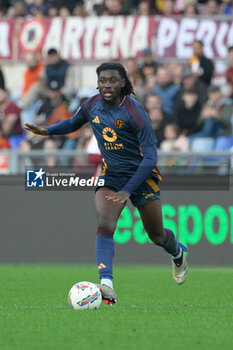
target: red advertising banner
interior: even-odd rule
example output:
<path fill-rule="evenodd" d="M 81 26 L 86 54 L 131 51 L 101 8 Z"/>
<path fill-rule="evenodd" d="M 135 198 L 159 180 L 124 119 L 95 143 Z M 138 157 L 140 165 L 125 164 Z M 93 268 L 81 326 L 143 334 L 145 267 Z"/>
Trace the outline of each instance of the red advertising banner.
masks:
<path fill-rule="evenodd" d="M 6 59 L 13 59 L 13 50 L 14 36 L 16 25 L 16 21 L 14 20 L 7 20 L 1 19 L 0 22 L 0 58 L 1 60 Z"/>
<path fill-rule="evenodd" d="M 136 56 L 143 49 L 150 46 L 155 24 L 154 18 L 140 17 L 131 16 L 125 17 L 120 16 L 116 17 L 93 17 L 83 18 L 71 17 L 65 20 L 58 17 L 51 20 L 47 19 L 43 20 L 30 20 L 23 23 L 19 36 L 19 59 L 23 59 L 23 53 L 27 50 L 45 52 L 52 47 L 58 48 L 64 58 L 71 60 L 90 60 L 94 59 L 98 60 L 118 58 L 120 59 L 131 56 Z"/>
<path fill-rule="evenodd" d="M 222 20 L 216 21 L 210 18 L 204 18 L 200 19 L 194 18 L 184 18 L 180 19 L 166 18 L 161 18 L 158 25 L 157 35 L 157 45 L 156 54 L 158 58 L 173 57 L 181 59 L 189 59 L 192 55 L 192 51 L 191 44 L 195 38 L 204 42 L 204 47 L 205 55 L 210 58 L 226 58 L 227 54 L 227 48 L 233 45 L 233 20 Z"/>
<path fill-rule="evenodd" d="M 7 20 L 1 20 L 0 25 L 0 59 L 16 59 L 23 60 L 24 56 L 24 52 L 29 51 L 41 52 L 43 54 L 51 47 L 58 48 L 64 58 L 70 60 L 94 60 L 121 59 L 129 57 L 137 57 L 141 50 L 150 47 L 158 58 L 171 58 L 186 59 L 191 57 L 192 53 L 191 43 L 195 39 L 203 40 L 204 44 L 205 54 L 211 58 L 225 58 L 227 54 L 227 48 L 233 44 L 233 23 L 231 19 L 214 20 L 210 18 L 176 18 L 142 17 L 129 16 L 127 17 L 119 16 L 117 17 L 90 17 L 84 18 L 72 17 L 64 19 L 58 17 L 51 19 L 32 19 L 23 21 Z"/>

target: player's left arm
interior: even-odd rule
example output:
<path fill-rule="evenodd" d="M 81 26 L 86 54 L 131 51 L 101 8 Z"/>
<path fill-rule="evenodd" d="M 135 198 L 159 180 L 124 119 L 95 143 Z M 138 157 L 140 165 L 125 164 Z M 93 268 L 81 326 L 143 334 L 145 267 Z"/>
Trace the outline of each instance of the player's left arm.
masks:
<path fill-rule="evenodd" d="M 111 196 L 105 197 L 109 200 L 116 202 L 118 201 L 122 203 L 126 201 L 130 197 L 131 193 L 139 187 L 147 178 L 151 176 L 151 173 L 157 162 L 157 154 L 156 139 L 149 117 L 141 106 L 138 110 L 140 114 L 140 120 L 138 115 L 137 123 L 135 120 L 130 121 L 133 128 L 137 136 L 137 138 L 143 154 L 143 159 L 135 173 L 125 186 L 118 192 Z"/>
<path fill-rule="evenodd" d="M 26 123 L 25 124 L 25 130 L 33 132 L 35 134 L 46 136 L 51 135 L 63 135 L 71 133 L 77 130 L 83 126 L 88 121 L 87 116 L 85 113 L 86 108 L 88 103 L 84 103 L 71 118 L 68 118 L 58 123 L 42 128 L 32 124 Z"/>

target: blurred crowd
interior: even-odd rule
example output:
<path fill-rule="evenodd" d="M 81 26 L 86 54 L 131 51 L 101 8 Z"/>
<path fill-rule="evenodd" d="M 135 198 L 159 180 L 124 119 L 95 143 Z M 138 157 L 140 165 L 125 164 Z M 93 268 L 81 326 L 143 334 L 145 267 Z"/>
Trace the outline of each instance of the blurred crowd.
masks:
<path fill-rule="evenodd" d="M 115 15 L 163 15 L 167 17 L 181 15 L 186 16 L 205 15 L 209 16 L 224 15 L 233 15 L 233 4 L 232 0 L 158 0 L 76 0 L 0 0 L 0 17 L 12 18 L 25 17 L 42 17 L 46 16 L 51 17 L 60 16 L 64 18 L 71 16 L 80 16 L 82 17 L 94 15 L 102 16 Z"/>
<path fill-rule="evenodd" d="M 135 92 L 134 98 L 144 105 L 151 120 L 154 131 L 158 141 L 157 147 L 164 151 L 179 151 L 194 150 L 211 151 L 218 140 L 226 140 L 223 149 L 230 149 L 233 145 L 233 47 L 228 47 L 228 67 L 225 74 L 225 84 L 221 86 L 213 84 L 214 70 L 214 63 L 204 55 L 204 50 L 202 41 L 195 40 L 192 44 L 193 54 L 184 66 L 177 63 L 162 64 L 156 61 L 153 56 L 150 48 L 141 51 L 141 58 L 127 58 L 123 63 L 133 84 Z M 12 92 L 7 90 L 7 83 L 4 78 L 4 71 L 0 69 L 0 149 L 18 149 L 25 151 L 41 149 L 47 152 L 59 149 L 68 150 L 80 150 L 89 152 L 91 163 L 99 162 L 98 149 L 89 124 L 84 125 L 80 130 L 69 135 L 45 137 L 24 132 L 23 126 L 25 122 L 32 123 L 41 126 L 50 125 L 70 117 L 85 100 L 98 92 L 95 85 L 96 77 L 93 77 L 93 89 L 82 89 L 76 91 L 74 85 L 74 73 L 75 65 L 62 59 L 59 53 L 55 48 L 50 48 L 47 53 L 46 59 L 42 60 L 40 55 L 36 53 L 25 53 L 26 68 L 23 75 L 22 91 L 19 98 L 12 98 Z M 60 157 L 59 164 L 68 165 L 72 162 L 78 166 L 82 160 L 73 160 L 66 157 Z M 49 166 L 55 166 L 58 161 L 56 157 L 48 157 L 47 161 Z M 209 142 L 196 143 L 198 138 Z"/>

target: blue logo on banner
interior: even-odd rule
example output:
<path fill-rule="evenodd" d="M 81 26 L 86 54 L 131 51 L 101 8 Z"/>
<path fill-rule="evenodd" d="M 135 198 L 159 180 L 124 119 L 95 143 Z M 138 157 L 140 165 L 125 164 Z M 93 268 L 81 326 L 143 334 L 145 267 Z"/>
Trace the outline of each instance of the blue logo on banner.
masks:
<path fill-rule="evenodd" d="M 45 173 L 42 168 L 41 169 L 37 171 L 38 170 L 27 170 L 27 187 L 44 187 L 44 181 Z"/>

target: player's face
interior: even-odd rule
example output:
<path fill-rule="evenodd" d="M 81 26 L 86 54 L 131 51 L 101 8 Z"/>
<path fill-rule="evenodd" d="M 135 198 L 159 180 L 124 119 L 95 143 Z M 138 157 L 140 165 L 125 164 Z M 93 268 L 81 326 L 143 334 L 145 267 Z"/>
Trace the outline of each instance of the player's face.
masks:
<path fill-rule="evenodd" d="M 114 70 L 107 70 L 100 72 L 98 79 L 98 85 L 99 91 L 104 100 L 105 103 L 109 105 L 116 105 L 120 103 L 121 101 L 121 91 L 125 84 L 125 80 L 121 78 L 121 77 L 118 71 Z"/>

